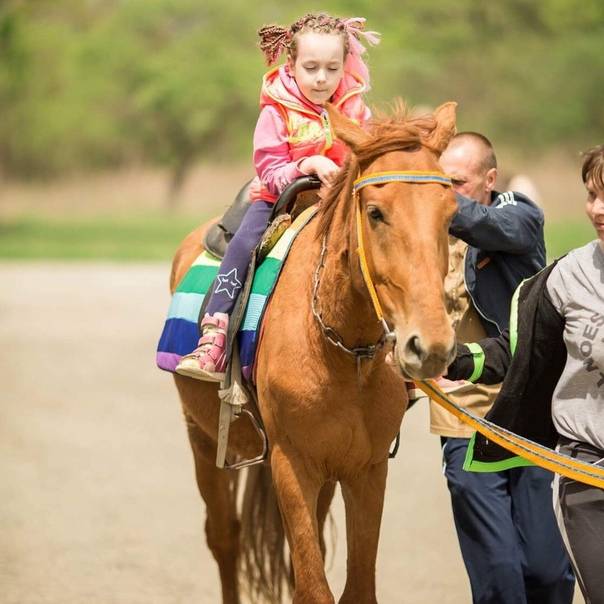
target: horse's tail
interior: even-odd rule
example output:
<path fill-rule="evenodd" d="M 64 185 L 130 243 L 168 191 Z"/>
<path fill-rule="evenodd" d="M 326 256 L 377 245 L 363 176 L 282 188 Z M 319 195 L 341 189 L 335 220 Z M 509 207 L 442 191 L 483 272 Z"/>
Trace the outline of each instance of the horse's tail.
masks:
<path fill-rule="evenodd" d="M 286 593 L 291 594 L 293 587 L 293 574 L 291 570 L 289 554 L 286 550 L 286 542 L 282 519 L 272 481 L 271 469 L 268 465 L 260 464 L 248 469 L 241 510 L 241 545 L 240 568 L 241 585 L 253 602 L 264 601 L 273 603 L 280 602 Z"/>

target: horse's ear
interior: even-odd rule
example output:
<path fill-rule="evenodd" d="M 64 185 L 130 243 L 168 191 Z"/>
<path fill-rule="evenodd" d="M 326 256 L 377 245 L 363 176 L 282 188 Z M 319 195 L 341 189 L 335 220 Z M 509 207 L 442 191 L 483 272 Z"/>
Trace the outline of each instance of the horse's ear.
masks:
<path fill-rule="evenodd" d="M 456 112 L 457 102 L 447 102 L 438 107 L 433 114 L 437 124 L 435 129 L 427 136 L 425 141 L 427 145 L 439 153 L 439 155 L 445 150 L 451 138 L 455 135 L 456 129 Z"/>
<path fill-rule="evenodd" d="M 368 142 L 372 138 L 359 125 L 346 117 L 332 105 L 328 103 L 326 106 L 333 132 L 337 137 L 348 145 L 354 153 L 356 149 L 364 143 Z"/>

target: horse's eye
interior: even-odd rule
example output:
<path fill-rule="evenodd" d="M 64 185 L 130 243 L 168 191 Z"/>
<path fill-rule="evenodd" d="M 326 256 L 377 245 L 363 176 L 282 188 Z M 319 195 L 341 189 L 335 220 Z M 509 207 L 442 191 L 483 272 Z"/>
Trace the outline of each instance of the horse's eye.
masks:
<path fill-rule="evenodd" d="M 367 212 L 369 217 L 374 221 L 378 222 L 382 222 L 384 221 L 384 217 L 381 211 L 378 207 L 373 205 L 369 205 L 367 208 Z"/>

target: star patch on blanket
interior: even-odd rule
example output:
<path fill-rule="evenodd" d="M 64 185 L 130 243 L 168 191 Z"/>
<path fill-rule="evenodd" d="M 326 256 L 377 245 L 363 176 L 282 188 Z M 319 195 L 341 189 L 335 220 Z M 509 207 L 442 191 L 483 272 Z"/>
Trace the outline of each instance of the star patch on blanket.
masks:
<path fill-rule="evenodd" d="M 237 268 L 233 268 L 229 273 L 223 274 L 219 274 L 217 277 L 217 286 L 214 293 L 218 293 L 225 292 L 231 300 L 235 299 L 237 292 L 241 289 L 242 285 L 238 278 L 237 272 Z"/>

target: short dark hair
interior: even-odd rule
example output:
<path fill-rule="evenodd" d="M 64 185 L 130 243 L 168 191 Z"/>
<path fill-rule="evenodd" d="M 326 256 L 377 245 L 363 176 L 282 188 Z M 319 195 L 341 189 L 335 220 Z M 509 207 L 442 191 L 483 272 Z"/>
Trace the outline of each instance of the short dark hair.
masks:
<path fill-rule="evenodd" d="M 585 185 L 591 180 L 593 187 L 599 190 L 604 190 L 604 145 L 599 145 L 586 151 L 582 154 L 584 158 L 582 168 L 582 178 Z"/>
<path fill-rule="evenodd" d="M 473 141 L 483 148 L 484 152 L 483 158 L 481 163 L 481 167 L 485 172 L 493 168 L 497 168 L 497 161 L 493 146 L 490 140 L 482 134 L 472 131 L 464 131 L 458 133 L 451 139 L 450 144 L 456 141 L 472 140 Z"/>

